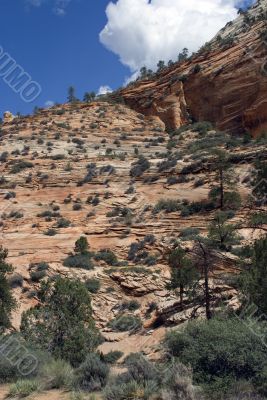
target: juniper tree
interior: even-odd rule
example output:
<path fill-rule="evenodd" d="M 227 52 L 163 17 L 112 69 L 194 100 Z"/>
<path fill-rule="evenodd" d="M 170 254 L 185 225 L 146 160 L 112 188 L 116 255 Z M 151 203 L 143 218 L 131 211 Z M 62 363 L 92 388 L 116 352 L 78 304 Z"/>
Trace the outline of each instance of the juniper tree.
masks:
<path fill-rule="evenodd" d="M 238 242 L 238 236 L 236 233 L 237 226 L 228 222 L 229 220 L 229 213 L 220 211 L 215 214 L 209 226 L 208 233 L 208 237 L 212 246 L 217 247 L 222 250 L 226 250 L 230 246 Z"/>
<path fill-rule="evenodd" d="M 157 71 L 159 72 L 163 70 L 165 66 L 165 62 L 162 60 L 160 60 L 157 65 L 158 70 Z"/>
<path fill-rule="evenodd" d="M 171 269 L 171 277 L 170 281 L 167 286 L 167 289 L 171 290 L 175 290 L 179 287 L 180 300 L 181 308 L 183 308 L 183 303 L 184 295 L 186 290 L 193 286 L 194 282 L 198 279 L 198 274 L 191 261 L 187 256 L 185 250 L 181 246 L 177 246 L 174 250 L 171 251 L 168 262 Z"/>
<path fill-rule="evenodd" d="M 214 200 L 217 200 L 218 197 L 221 210 L 225 207 L 226 193 L 226 189 L 231 187 L 234 176 L 234 172 L 231 166 L 228 155 L 226 151 L 219 149 L 213 150 L 213 154 L 215 157 L 213 160 L 213 168 L 216 172 L 215 177 L 215 181 L 218 182 L 218 186 L 214 186 L 210 193 L 210 197 Z M 228 191 L 228 201 L 230 204 L 230 197 Z M 232 194 L 236 192 L 232 192 Z"/>
<path fill-rule="evenodd" d="M 255 171 L 253 175 L 252 186 L 252 193 L 254 198 L 259 205 L 263 205 L 267 204 L 267 162 L 259 161 L 255 164 Z"/>
<path fill-rule="evenodd" d="M 211 304 L 210 283 L 210 273 L 213 269 L 215 256 L 213 250 L 205 239 L 201 237 L 196 237 L 193 250 L 194 258 L 194 264 L 197 269 L 200 273 L 204 280 L 204 284 L 203 288 L 204 294 L 204 300 L 207 320 L 212 318 Z"/>
<path fill-rule="evenodd" d="M 77 99 L 75 95 L 75 88 L 72 86 L 70 86 L 68 90 L 68 96 L 67 98 L 69 103 L 74 103 L 78 100 Z"/>
<path fill-rule="evenodd" d="M 266 319 L 267 313 L 267 299 L 266 295 L 267 291 L 267 234 L 266 236 L 258 240 L 254 243 L 252 261 L 245 272 L 241 276 L 241 284 L 244 294 L 249 297 L 250 301 L 255 304 L 258 308 L 260 313 L 264 313 Z"/>
<path fill-rule="evenodd" d="M 74 366 L 79 365 L 85 358 L 87 353 L 94 350 L 99 343 L 99 334 L 93 322 L 90 296 L 86 287 L 80 280 L 71 280 L 67 278 L 57 277 L 54 279 L 42 283 L 40 291 L 38 294 L 40 304 L 22 313 L 21 332 L 23 336 L 37 347 L 49 351 L 55 358 L 68 360 Z"/>
<path fill-rule="evenodd" d="M 88 103 L 89 103 L 95 100 L 96 96 L 96 93 L 94 92 L 85 92 L 83 99 L 83 101 L 84 101 Z"/>
<path fill-rule="evenodd" d="M 85 254 L 87 253 L 89 249 L 89 245 L 86 237 L 85 236 L 81 236 L 75 243 L 75 247 L 74 249 L 75 253 L 81 254 Z"/>
<path fill-rule="evenodd" d="M 9 264 L 8 264 L 6 260 L 8 255 L 8 250 L 0 246 L 0 333 L 3 333 L 7 329 L 11 327 L 10 317 L 11 313 L 16 307 L 16 302 L 12 294 L 10 286 L 8 282 L 8 274 L 13 271 L 13 267 Z"/>

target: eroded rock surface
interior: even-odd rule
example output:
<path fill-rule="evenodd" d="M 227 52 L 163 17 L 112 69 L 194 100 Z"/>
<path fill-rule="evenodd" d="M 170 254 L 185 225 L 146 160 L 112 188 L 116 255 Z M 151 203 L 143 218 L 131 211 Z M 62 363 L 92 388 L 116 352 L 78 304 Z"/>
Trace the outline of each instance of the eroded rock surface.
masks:
<path fill-rule="evenodd" d="M 233 22 L 227 24 L 210 43 L 206 44 L 200 51 L 185 62 L 177 63 L 157 74 L 150 80 L 144 80 L 133 84 L 120 92 L 128 105 L 146 115 L 157 115 L 166 125 L 170 129 L 176 129 L 192 120 L 211 121 L 219 130 L 226 130 L 235 133 L 243 133 L 247 130 L 257 135 L 267 130 L 267 4 L 266 0 L 261 0 L 245 14 L 240 16 Z"/>

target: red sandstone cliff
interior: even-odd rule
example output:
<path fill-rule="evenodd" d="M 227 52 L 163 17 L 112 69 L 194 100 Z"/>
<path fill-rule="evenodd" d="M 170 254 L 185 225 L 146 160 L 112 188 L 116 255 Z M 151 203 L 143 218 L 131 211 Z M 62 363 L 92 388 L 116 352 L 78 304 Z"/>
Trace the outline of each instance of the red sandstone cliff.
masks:
<path fill-rule="evenodd" d="M 199 52 L 183 63 L 177 63 L 152 77 L 152 79 L 139 81 L 127 87 L 120 92 L 126 103 L 136 110 L 147 115 L 158 115 L 168 128 L 175 129 L 188 122 L 190 118 L 211 121 L 219 130 L 228 130 L 234 133 L 241 133 L 248 130 L 254 134 L 259 134 L 267 129 L 267 0 L 261 0 L 244 15 L 240 15 L 234 22 L 230 22 L 212 41 L 204 46 Z"/>

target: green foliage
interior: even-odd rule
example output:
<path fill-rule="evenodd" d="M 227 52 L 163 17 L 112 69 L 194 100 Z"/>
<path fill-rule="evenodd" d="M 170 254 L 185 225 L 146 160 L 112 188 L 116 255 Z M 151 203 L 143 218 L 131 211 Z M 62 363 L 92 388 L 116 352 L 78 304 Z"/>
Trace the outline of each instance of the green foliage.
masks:
<path fill-rule="evenodd" d="M 80 268 L 88 270 L 90 270 L 94 269 L 94 266 L 91 260 L 91 256 L 89 252 L 88 254 L 78 254 L 69 256 L 64 260 L 63 265 L 70 268 Z"/>
<path fill-rule="evenodd" d="M 40 280 L 44 278 L 45 276 L 46 278 L 46 271 L 44 270 L 39 270 L 35 271 L 32 271 L 31 270 L 30 275 L 32 282 L 40 282 Z"/>
<path fill-rule="evenodd" d="M 133 163 L 130 172 L 130 176 L 133 177 L 138 177 L 142 176 L 144 172 L 150 168 L 150 163 L 144 156 L 140 155 L 137 162 Z"/>
<path fill-rule="evenodd" d="M 63 360 L 53 360 L 54 359 L 45 364 L 42 368 L 38 376 L 38 377 L 42 383 L 42 387 L 46 390 L 57 389 L 65 388 L 66 389 L 70 388 L 73 384 L 74 374 L 73 370 L 69 363 Z"/>
<path fill-rule="evenodd" d="M 33 163 L 23 160 L 18 160 L 20 161 L 15 161 L 15 162 L 12 167 L 10 172 L 12 173 L 10 174 L 16 174 L 20 172 L 25 169 L 32 168 L 34 167 Z"/>
<path fill-rule="evenodd" d="M 126 301 L 121 304 L 120 306 L 120 310 L 123 310 L 134 311 L 140 308 L 140 303 L 138 301 L 134 300 L 129 300 L 131 301 Z"/>
<path fill-rule="evenodd" d="M 191 374 L 189 370 L 178 362 L 174 364 L 157 363 L 157 366 L 151 362 L 142 355 L 138 354 L 131 354 L 125 359 L 124 363 L 127 371 L 113 378 L 107 387 L 104 391 L 104 399 L 109 400 L 130 400 L 134 399 L 143 400 L 155 399 L 160 400 L 168 399 L 195 400 L 193 392 Z"/>
<path fill-rule="evenodd" d="M 249 216 L 248 224 L 250 227 L 255 229 L 256 228 L 262 227 L 263 225 L 267 224 L 267 213 L 265 212 L 256 212 L 258 213 L 254 213 Z"/>
<path fill-rule="evenodd" d="M 47 354 L 39 350 L 33 349 L 32 345 L 25 341 L 20 334 L 16 334 L 11 334 L 3 335 L 0 337 L 1 345 L 0 370 L 0 384 L 15 382 L 16 380 L 25 378 L 25 374 L 27 371 L 27 379 L 35 378 L 39 372 L 40 366 L 47 362 L 48 356 Z"/>
<path fill-rule="evenodd" d="M 94 257 L 96 261 L 100 261 L 101 260 L 105 262 L 107 264 L 111 266 L 115 266 L 118 265 L 118 260 L 115 254 L 109 249 L 105 249 L 101 250 L 97 253 L 96 253 Z"/>
<path fill-rule="evenodd" d="M 170 213 L 175 212 L 180 210 L 180 205 L 178 201 L 177 200 L 167 199 L 162 199 L 158 201 L 158 202 L 155 206 L 153 212 L 156 213 L 160 212 L 161 211 L 165 211 L 166 213 Z"/>
<path fill-rule="evenodd" d="M 69 227 L 71 223 L 68 219 L 62 218 L 60 218 L 57 222 L 57 228 L 65 228 Z"/>
<path fill-rule="evenodd" d="M 151 394 L 153 394 L 154 389 L 153 385 L 145 384 L 146 385 L 139 384 L 133 380 L 128 382 L 119 384 L 120 383 L 115 383 L 107 387 L 104 392 L 104 400 L 131 400 L 135 399 L 142 400 L 148 400 L 151 398 Z"/>
<path fill-rule="evenodd" d="M 191 365 L 193 370 L 195 383 L 205 385 L 214 386 L 219 391 L 225 390 L 229 389 L 231 383 L 241 380 L 251 381 L 258 385 L 259 380 L 262 381 L 262 373 L 265 369 L 267 364 L 266 351 L 264 343 L 259 335 L 249 328 L 249 321 L 242 321 L 237 318 L 221 319 L 213 319 L 208 321 L 194 322 L 190 322 L 186 327 L 183 332 L 173 331 L 167 334 L 166 340 L 166 344 L 168 351 L 186 365 Z M 257 322 L 254 320 L 253 327 L 257 328 Z"/>
<path fill-rule="evenodd" d="M 180 298 L 181 306 L 183 306 L 183 298 L 185 290 L 186 290 L 193 286 L 193 285 L 198 278 L 198 274 L 197 271 L 192 264 L 191 260 L 187 256 L 185 251 L 179 245 L 169 254 L 169 265 L 171 269 L 171 277 L 170 281 L 167 285 L 167 289 L 171 290 L 175 290 L 179 287 L 180 294 Z"/>
<path fill-rule="evenodd" d="M 87 351 L 92 351 L 99 342 L 99 335 L 92 318 L 91 300 L 85 285 L 77 280 L 71 280 L 66 278 L 56 277 L 53 281 L 43 282 L 39 294 L 41 304 L 28 310 L 22 314 L 21 330 L 23 336 L 29 340 L 38 348 L 39 347 L 45 350 L 49 350 L 54 357 L 63 359 L 75 366 L 84 360 Z"/>
<path fill-rule="evenodd" d="M 73 103 L 77 102 L 78 98 L 77 100 L 75 93 L 75 88 L 72 86 L 71 85 L 68 89 L 68 96 L 67 98 L 69 103 Z"/>
<path fill-rule="evenodd" d="M 8 282 L 11 288 L 21 287 L 23 286 L 23 282 L 24 280 L 22 275 L 18 274 L 15 274 L 11 276 L 8 280 Z"/>
<path fill-rule="evenodd" d="M 226 188 L 231 186 L 233 181 L 234 173 L 233 169 L 231 168 L 231 164 L 229 160 L 229 156 L 227 152 L 221 149 L 216 149 L 211 152 L 214 156 L 212 168 L 216 171 L 215 181 L 219 183 L 218 189 L 219 205 L 222 210 L 225 206 L 225 196 Z"/>
<path fill-rule="evenodd" d="M 131 331 L 139 329 L 142 327 L 142 322 L 140 318 L 136 316 L 128 314 L 123 314 L 119 316 L 118 316 L 108 323 L 108 327 L 110 327 L 113 331 L 122 332 Z"/>
<path fill-rule="evenodd" d="M 196 64 L 193 68 L 193 72 L 196 74 L 200 72 L 201 70 L 201 66 L 198 64 Z"/>
<path fill-rule="evenodd" d="M 267 314 L 267 299 L 266 295 L 267 291 L 267 236 L 258 240 L 254 243 L 252 260 L 252 264 L 246 272 L 241 275 L 241 284 L 245 295 L 250 297 L 250 301 L 256 305 L 259 309 L 259 313 L 263 313 Z"/>
<path fill-rule="evenodd" d="M 241 197 L 238 191 L 226 191 L 224 194 L 224 207 L 227 209 L 237 210 L 241 207 L 242 203 Z"/>
<path fill-rule="evenodd" d="M 88 103 L 94 101 L 96 97 L 96 93 L 94 92 L 85 92 L 83 99 L 83 101 L 87 102 Z"/>
<path fill-rule="evenodd" d="M 222 250 L 227 250 L 231 249 L 231 246 L 239 243 L 239 238 L 236 232 L 236 226 L 227 222 L 229 219 L 229 213 L 221 211 L 215 214 L 214 218 L 209 227 L 208 237 L 213 247 L 216 247 Z"/>
<path fill-rule="evenodd" d="M 110 367 L 101 360 L 98 354 L 92 353 L 87 356 L 85 360 L 80 366 L 76 372 L 76 383 L 78 386 L 80 388 L 87 391 L 98 391 L 102 389 L 106 385 L 109 373 Z"/>
<path fill-rule="evenodd" d="M 33 393 L 39 391 L 40 387 L 39 383 L 35 380 L 20 380 L 10 386 L 8 397 L 12 397 L 23 398 L 27 397 Z"/>
<path fill-rule="evenodd" d="M 109 364 L 114 364 L 123 356 L 123 352 L 114 350 L 116 351 L 110 351 L 109 353 L 105 354 L 100 354 L 100 357 L 103 362 Z"/>
<path fill-rule="evenodd" d="M 256 201 L 256 203 L 261 204 L 263 205 L 267 203 L 267 195 L 266 197 L 267 189 L 267 162 L 260 161 L 256 163 L 255 167 L 255 171 L 252 184 L 253 188 L 252 193 Z"/>
<path fill-rule="evenodd" d="M 101 286 L 100 280 L 95 278 L 90 278 L 85 281 L 85 284 L 89 292 L 94 294 L 98 292 Z"/>
<path fill-rule="evenodd" d="M 8 274 L 13 271 L 13 267 L 9 264 L 8 264 L 6 260 L 8 255 L 8 251 L 1 246 L 0 247 L 0 334 L 4 332 L 4 331 L 11 326 L 10 319 L 11 312 L 16 308 L 16 302 L 12 294 L 8 280 Z"/>
<path fill-rule="evenodd" d="M 233 191 L 225 191 L 224 189 L 223 196 L 223 201 L 224 209 L 237 210 L 241 207 L 242 201 L 239 192 Z M 209 198 L 217 204 L 219 204 L 221 197 L 221 190 L 219 186 L 215 186 L 210 190 L 209 194 Z"/>
<path fill-rule="evenodd" d="M 82 236 L 75 242 L 75 246 L 74 251 L 79 254 L 83 254 L 81 255 L 87 254 L 87 253 L 89 249 L 89 245 L 86 237 Z"/>
<path fill-rule="evenodd" d="M 200 230 L 198 228 L 194 228 L 188 227 L 190 228 L 186 228 L 182 230 L 181 231 L 179 237 L 182 241 L 185 240 L 183 241 L 189 240 L 193 240 L 198 234 L 199 236 Z"/>
<path fill-rule="evenodd" d="M 63 265 L 67 267 L 74 268 L 82 268 L 88 270 L 92 270 L 94 267 L 91 260 L 93 254 L 89 252 L 89 245 L 86 237 L 82 236 L 75 242 L 75 246 L 74 250 L 76 254 L 73 254 L 69 256 L 63 261 Z"/>

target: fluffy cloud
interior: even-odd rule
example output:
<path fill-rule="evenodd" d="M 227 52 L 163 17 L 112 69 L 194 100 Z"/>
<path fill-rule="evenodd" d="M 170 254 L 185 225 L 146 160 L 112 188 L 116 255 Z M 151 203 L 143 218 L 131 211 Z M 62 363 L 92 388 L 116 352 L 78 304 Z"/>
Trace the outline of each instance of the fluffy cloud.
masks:
<path fill-rule="evenodd" d="M 108 93 L 111 93 L 112 91 L 112 89 L 107 85 L 102 85 L 104 86 L 100 86 L 99 90 L 98 88 L 97 96 L 104 95 Z"/>
<path fill-rule="evenodd" d="M 234 6 L 240 1 L 234 0 L 122 0 L 117 0 L 117 2 L 108 4 L 106 11 L 108 22 L 100 34 L 100 41 L 110 50 L 119 56 L 121 62 L 130 68 L 133 73 L 140 69 L 143 65 L 154 69 L 159 59 L 166 61 L 170 59 L 176 60 L 179 53 L 186 46 L 190 52 L 197 51 L 203 44 L 209 40 L 229 21 L 237 17 L 237 10 Z"/>

